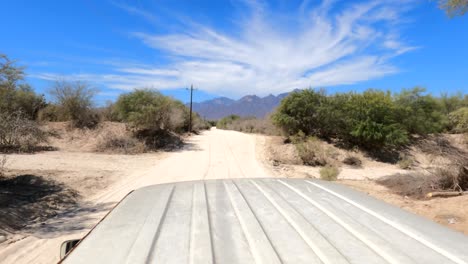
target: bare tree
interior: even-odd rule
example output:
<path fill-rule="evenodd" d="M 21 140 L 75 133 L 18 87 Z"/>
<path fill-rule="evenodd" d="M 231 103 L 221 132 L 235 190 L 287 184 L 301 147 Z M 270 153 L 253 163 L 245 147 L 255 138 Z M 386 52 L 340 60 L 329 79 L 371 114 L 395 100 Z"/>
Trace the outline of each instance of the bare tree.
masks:
<path fill-rule="evenodd" d="M 86 127 L 90 128 L 95 126 L 99 122 L 97 115 L 93 111 L 93 99 L 96 94 L 97 90 L 91 87 L 88 83 L 80 81 L 73 81 L 57 80 L 49 92 L 55 100 L 56 103 L 72 123 L 76 127 Z"/>

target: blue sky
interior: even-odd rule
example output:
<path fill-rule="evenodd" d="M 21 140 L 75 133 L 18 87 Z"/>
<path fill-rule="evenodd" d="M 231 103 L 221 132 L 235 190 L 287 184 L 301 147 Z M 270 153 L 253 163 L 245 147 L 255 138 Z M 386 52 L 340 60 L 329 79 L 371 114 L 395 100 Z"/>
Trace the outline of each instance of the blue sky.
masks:
<path fill-rule="evenodd" d="M 100 90 L 97 103 L 113 100 L 120 94 L 142 86 L 158 89 L 183 101 L 188 101 L 188 93 L 184 88 L 193 83 L 198 89 L 195 93 L 195 100 L 200 101 L 217 96 L 237 98 L 247 94 L 267 95 L 285 92 L 298 88 L 326 88 L 330 91 L 360 91 L 368 88 L 389 89 L 394 91 L 419 85 L 425 87 L 433 94 L 463 92 L 468 92 L 468 15 L 451 19 L 430 0 L 371 1 L 307 0 L 302 1 L 286 0 L 269 1 L 239 0 L 214 1 L 142 0 L 126 1 L 118 0 L 46 1 L 0 0 L 2 22 L 0 26 L 0 51 L 26 67 L 27 81 L 40 93 L 45 93 L 55 79 L 85 80 Z"/>

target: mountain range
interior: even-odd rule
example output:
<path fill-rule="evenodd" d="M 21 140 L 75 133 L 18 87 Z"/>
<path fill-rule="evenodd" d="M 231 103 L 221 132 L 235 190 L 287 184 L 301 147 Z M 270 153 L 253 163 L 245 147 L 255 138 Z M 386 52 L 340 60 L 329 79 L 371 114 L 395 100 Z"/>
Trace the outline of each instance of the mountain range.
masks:
<path fill-rule="evenodd" d="M 226 97 L 220 97 L 197 103 L 193 103 L 193 111 L 198 113 L 200 116 L 210 120 L 216 120 L 232 114 L 241 116 L 242 117 L 252 117 L 263 118 L 273 111 L 280 103 L 282 99 L 286 97 L 289 93 L 284 93 L 276 96 L 271 94 L 265 97 L 261 97 L 254 95 L 248 95 L 243 97 L 238 100 L 234 100 Z"/>

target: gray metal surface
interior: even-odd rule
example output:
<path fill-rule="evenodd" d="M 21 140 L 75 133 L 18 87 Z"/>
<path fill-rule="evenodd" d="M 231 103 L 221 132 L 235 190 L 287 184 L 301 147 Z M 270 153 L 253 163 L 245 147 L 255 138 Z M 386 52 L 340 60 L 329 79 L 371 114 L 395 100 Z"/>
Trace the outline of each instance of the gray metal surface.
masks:
<path fill-rule="evenodd" d="M 99 224 L 90 233 L 66 259 L 65 263 L 302 263 L 468 263 L 468 237 L 432 222 L 340 185 L 316 180 L 284 179 L 240 179 L 236 180 L 221 180 L 199 181 L 150 186 L 132 192 Z"/>

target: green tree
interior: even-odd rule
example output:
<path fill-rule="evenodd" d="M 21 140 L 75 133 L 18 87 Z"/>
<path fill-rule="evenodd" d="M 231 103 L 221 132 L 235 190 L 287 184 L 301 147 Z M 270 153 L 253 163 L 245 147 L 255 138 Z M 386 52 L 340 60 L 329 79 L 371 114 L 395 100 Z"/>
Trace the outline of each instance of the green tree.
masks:
<path fill-rule="evenodd" d="M 6 56 L 0 54 L 0 112 L 13 113 L 18 111 L 22 112 L 24 117 L 30 119 L 35 119 L 39 110 L 45 107 L 45 100 L 42 96 L 38 96 L 27 83 L 23 82 L 25 76 L 23 67 L 16 66 L 14 61 L 12 61 Z"/>
<path fill-rule="evenodd" d="M 390 92 L 386 92 L 373 90 L 367 90 L 361 94 L 353 93 L 347 102 L 343 107 L 344 111 L 345 125 L 344 134 L 340 133 L 340 137 L 346 142 L 372 149 L 376 149 L 384 147 L 393 147 L 402 145 L 408 143 L 408 138 L 407 133 L 397 120 L 395 108 Z"/>
<path fill-rule="evenodd" d="M 435 98 L 430 95 L 425 93 L 425 88 L 416 87 L 409 90 L 404 90 L 395 96 L 395 102 L 397 109 L 397 119 L 408 132 L 412 134 L 426 135 L 432 133 L 442 132 L 446 127 L 448 123 L 447 116 L 443 114 L 441 105 Z"/>

